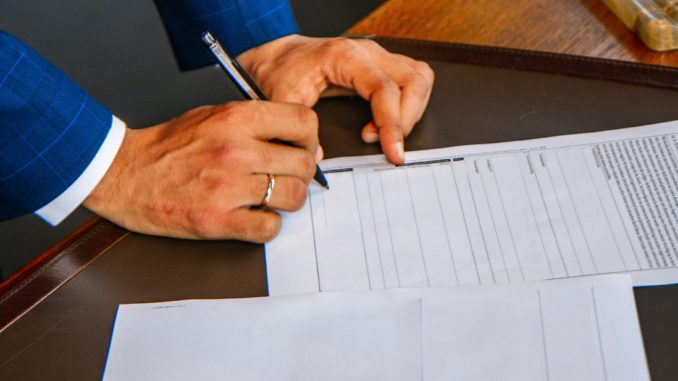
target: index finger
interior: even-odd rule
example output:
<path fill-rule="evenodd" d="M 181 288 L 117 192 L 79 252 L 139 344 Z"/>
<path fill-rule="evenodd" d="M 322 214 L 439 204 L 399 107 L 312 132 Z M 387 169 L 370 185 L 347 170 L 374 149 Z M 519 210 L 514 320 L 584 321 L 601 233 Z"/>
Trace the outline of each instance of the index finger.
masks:
<path fill-rule="evenodd" d="M 401 123 L 400 112 L 400 102 L 401 92 L 394 83 L 395 90 L 390 86 L 382 87 L 375 91 L 370 100 L 374 123 L 377 128 L 382 149 L 388 160 L 396 164 L 402 164 L 404 161 L 404 135 Z"/>
<path fill-rule="evenodd" d="M 364 64 L 342 65 L 343 72 L 341 77 L 345 79 L 347 83 L 357 91 L 360 96 L 370 101 L 374 122 L 379 134 L 382 149 L 389 160 L 394 163 L 401 165 L 404 161 L 404 140 L 400 114 L 401 91 L 398 85 L 383 71 L 371 63 L 362 63 Z M 336 81 L 344 87 L 348 84 Z"/>

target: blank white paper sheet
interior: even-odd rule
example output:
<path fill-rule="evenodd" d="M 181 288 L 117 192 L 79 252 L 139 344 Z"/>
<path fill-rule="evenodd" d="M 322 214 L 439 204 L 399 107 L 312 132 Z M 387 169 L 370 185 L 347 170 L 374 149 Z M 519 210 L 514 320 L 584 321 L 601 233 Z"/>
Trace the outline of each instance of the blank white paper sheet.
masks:
<path fill-rule="evenodd" d="M 404 380 L 562 381 L 580 380 L 648 381 L 649 377 L 629 276 L 613 275 L 509 285 L 439 289 L 401 289 L 376 292 L 326 293 L 234 300 L 183 301 L 119 306 L 104 377 L 105 381 L 168 380 Z"/>
<path fill-rule="evenodd" d="M 427 289 L 405 290 L 422 296 L 423 349 L 423 380 L 551 381 L 592 380 L 650 381 L 633 295 L 631 279 L 625 275 L 599 277 L 535 282 L 531 284 L 510 286 L 464 287 L 448 289 Z"/>
<path fill-rule="evenodd" d="M 496 284 L 613 273 L 630 273 L 636 285 L 678 283 L 678 121 L 641 127 L 523 141 L 408 152 L 405 166 L 396 167 L 385 162 L 382 155 L 332 159 L 321 163 L 331 187 L 327 191 L 311 183 L 308 201 L 299 212 L 284 214 L 282 232 L 266 248 L 269 293 L 275 295 L 323 291 L 377 290 L 404 287 L 447 287 L 461 285 Z"/>
<path fill-rule="evenodd" d="M 119 306 L 103 381 L 162 380 L 206 380 L 398 380 L 407 381 L 421 379 L 421 302 L 415 298 L 392 300 L 373 298 L 368 295 L 327 295 L 327 297 L 288 297 L 221 300 L 196 300 Z"/>

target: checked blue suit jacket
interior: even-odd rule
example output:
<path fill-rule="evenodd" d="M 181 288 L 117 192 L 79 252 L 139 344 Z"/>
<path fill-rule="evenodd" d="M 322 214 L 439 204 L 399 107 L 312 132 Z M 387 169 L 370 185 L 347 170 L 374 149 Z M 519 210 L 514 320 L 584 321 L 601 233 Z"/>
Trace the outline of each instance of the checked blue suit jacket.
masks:
<path fill-rule="evenodd" d="M 0 221 L 32 212 L 47 204 L 67 189 L 82 173 L 95 156 L 111 126 L 113 114 L 80 88 L 63 73 L 19 40 L 0 30 Z M 285 35 L 297 33 L 297 27 L 287 0 L 154 0 L 165 25 L 181 70 L 193 69 L 213 63 L 211 55 L 202 45 L 200 39 L 202 32 L 208 30 L 220 40 L 232 54 L 236 55 L 250 48 Z"/>

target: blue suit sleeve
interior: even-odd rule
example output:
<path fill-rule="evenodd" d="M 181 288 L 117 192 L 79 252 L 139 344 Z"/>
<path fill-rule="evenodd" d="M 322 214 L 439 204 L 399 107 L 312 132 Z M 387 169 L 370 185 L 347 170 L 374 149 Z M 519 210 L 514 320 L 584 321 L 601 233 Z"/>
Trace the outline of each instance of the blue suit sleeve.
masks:
<path fill-rule="evenodd" d="M 250 48 L 289 34 L 298 33 L 298 28 L 288 1 L 280 0 L 155 0 L 156 6 L 162 18 L 181 70 L 189 70 L 215 63 L 207 48 L 202 45 L 201 36 L 203 32 L 210 31 L 234 57 Z"/>
<path fill-rule="evenodd" d="M 112 113 L 99 104 L 64 74 L 19 40 L 0 30 L 0 221 L 35 211 L 57 197 L 75 181 L 93 159 L 111 127 Z"/>

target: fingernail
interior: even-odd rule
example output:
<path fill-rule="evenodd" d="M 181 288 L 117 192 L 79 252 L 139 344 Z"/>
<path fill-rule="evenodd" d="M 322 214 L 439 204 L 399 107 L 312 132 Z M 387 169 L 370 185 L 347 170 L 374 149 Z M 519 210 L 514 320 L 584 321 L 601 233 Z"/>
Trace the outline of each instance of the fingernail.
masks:
<path fill-rule="evenodd" d="M 324 151 L 321 146 L 318 146 L 318 147 L 315 154 L 315 158 L 316 162 L 318 162 L 322 160 L 324 156 Z"/>
<path fill-rule="evenodd" d="M 395 145 L 395 152 L 397 157 L 402 161 L 406 160 L 405 159 L 404 154 L 404 150 L 403 143 L 401 142 L 397 142 Z"/>
<path fill-rule="evenodd" d="M 374 143 L 378 141 L 379 139 L 379 135 L 375 132 L 369 131 L 371 132 L 368 132 L 364 133 L 363 140 L 367 143 Z"/>

